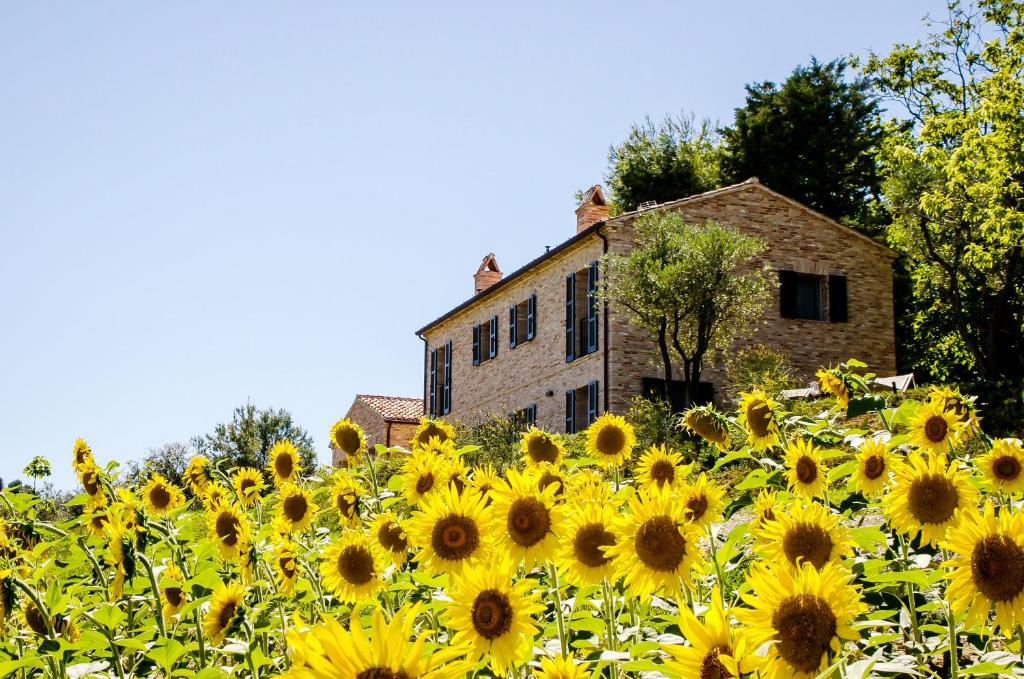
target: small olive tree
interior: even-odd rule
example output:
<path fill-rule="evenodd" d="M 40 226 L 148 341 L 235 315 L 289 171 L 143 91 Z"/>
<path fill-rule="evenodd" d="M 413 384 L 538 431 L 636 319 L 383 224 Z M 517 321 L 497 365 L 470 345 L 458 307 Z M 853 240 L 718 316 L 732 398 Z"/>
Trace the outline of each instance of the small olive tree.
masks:
<path fill-rule="evenodd" d="M 756 258 L 766 247 L 763 241 L 710 221 L 702 224 L 687 224 L 677 212 L 658 210 L 641 216 L 634 221 L 635 245 L 628 254 L 609 253 L 603 258 L 604 282 L 600 294 L 612 307 L 624 311 L 634 324 L 651 333 L 657 343 L 663 365 L 666 390 L 673 378 L 675 360 L 681 365 L 685 387 L 685 406 L 695 401 L 705 360 L 712 360 L 740 338 L 750 333 L 769 302 L 771 286 L 778 284 L 768 265 L 757 267 Z"/>

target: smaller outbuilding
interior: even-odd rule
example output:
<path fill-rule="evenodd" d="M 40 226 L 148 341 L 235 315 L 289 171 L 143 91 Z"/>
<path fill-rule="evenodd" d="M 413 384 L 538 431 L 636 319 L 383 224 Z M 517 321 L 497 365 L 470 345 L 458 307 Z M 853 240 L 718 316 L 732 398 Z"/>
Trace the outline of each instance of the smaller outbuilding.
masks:
<path fill-rule="evenodd" d="M 373 448 L 377 443 L 388 447 L 395 446 L 407 447 L 423 415 L 424 403 L 422 398 L 415 398 L 375 395 L 357 395 L 347 413 L 346 418 L 359 425 L 365 433 L 368 447 Z M 341 466 L 344 460 L 344 454 L 332 446 L 332 462 L 335 467 Z"/>

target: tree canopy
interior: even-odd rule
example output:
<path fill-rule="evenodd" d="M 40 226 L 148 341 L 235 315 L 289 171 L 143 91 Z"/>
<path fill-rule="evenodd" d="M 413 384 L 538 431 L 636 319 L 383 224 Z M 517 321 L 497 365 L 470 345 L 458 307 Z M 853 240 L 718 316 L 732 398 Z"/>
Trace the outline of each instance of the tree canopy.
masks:
<path fill-rule="evenodd" d="M 315 466 L 316 460 L 312 437 L 301 427 L 294 423 L 290 413 L 283 409 L 258 409 L 251 402 L 235 409 L 231 422 L 218 424 L 212 433 L 193 438 L 192 444 L 199 453 L 206 455 L 213 460 L 224 460 L 227 467 L 245 466 L 263 468 L 267 465 L 269 451 L 274 444 L 285 439 L 290 440 L 298 450 L 302 466 L 308 470 Z"/>
<path fill-rule="evenodd" d="M 846 78 L 847 64 L 842 58 L 824 64 L 813 58 L 809 66 L 798 66 L 781 85 L 770 82 L 747 84 L 745 105 L 736 110 L 733 124 L 723 130 L 722 174 L 725 183 L 736 183 L 755 176 L 764 184 L 837 220 L 842 220 L 873 235 L 879 231 L 876 199 L 881 191 L 881 180 L 875 155 L 883 137 L 878 103 L 866 78 Z"/>

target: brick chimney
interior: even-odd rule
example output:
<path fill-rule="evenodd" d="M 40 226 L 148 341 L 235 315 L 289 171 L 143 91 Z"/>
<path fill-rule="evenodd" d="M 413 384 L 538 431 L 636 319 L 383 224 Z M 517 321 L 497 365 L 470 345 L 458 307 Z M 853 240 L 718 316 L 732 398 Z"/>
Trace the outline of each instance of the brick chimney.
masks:
<path fill-rule="evenodd" d="M 490 253 L 484 257 L 480 266 L 474 276 L 474 294 L 478 294 L 501 280 L 503 275 L 493 253 Z"/>
<path fill-rule="evenodd" d="M 600 185 L 595 185 L 586 191 L 580 204 L 575 211 L 577 219 L 577 234 L 595 223 L 608 219 L 610 214 L 608 205 Z"/>

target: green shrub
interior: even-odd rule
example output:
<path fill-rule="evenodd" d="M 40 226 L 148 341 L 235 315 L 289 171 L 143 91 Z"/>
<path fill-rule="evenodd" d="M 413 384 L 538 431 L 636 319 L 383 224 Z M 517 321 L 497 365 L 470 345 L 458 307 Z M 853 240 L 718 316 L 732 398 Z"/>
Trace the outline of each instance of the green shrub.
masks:
<path fill-rule="evenodd" d="M 723 395 L 730 401 L 738 398 L 739 392 L 761 389 L 770 394 L 777 394 L 783 390 L 792 388 L 795 383 L 792 366 L 787 356 L 778 350 L 763 344 L 754 344 L 740 349 L 731 355 L 725 364 L 726 382 Z"/>

